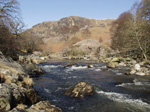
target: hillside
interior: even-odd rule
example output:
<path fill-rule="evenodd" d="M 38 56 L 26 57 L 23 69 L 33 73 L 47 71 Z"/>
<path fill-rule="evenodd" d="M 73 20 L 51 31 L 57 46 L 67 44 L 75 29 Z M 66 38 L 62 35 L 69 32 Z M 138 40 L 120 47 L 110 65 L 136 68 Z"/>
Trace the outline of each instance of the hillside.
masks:
<path fill-rule="evenodd" d="M 71 17 L 62 18 L 61 20 L 57 21 L 48 21 L 41 23 L 38 24 L 27 30 L 27 32 L 29 32 L 38 36 L 43 40 L 45 44 L 42 47 L 44 51 L 49 52 L 59 52 L 63 50 L 66 46 L 70 46 L 78 42 L 84 40 L 89 39 L 100 40 L 98 41 L 107 45 L 110 45 L 111 41 L 110 40 L 110 33 L 109 31 L 111 24 L 114 20 L 115 19 L 107 19 L 103 20 L 89 19 L 81 17 L 75 16 L 69 16 Z"/>

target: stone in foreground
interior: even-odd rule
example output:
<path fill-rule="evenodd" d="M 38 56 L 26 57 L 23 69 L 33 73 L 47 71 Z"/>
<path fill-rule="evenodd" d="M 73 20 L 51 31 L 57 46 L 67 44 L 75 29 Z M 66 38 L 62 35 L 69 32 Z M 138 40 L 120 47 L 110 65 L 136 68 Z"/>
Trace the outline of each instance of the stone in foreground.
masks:
<path fill-rule="evenodd" d="M 96 92 L 95 91 L 94 87 L 89 84 L 86 82 L 81 82 L 77 83 L 77 84 L 66 91 L 65 91 L 64 95 L 67 96 L 78 98 L 84 98 L 86 96 L 92 95 Z"/>
<path fill-rule="evenodd" d="M 29 108 L 26 107 L 26 105 L 22 105 L 22 103 L 20 107 L 20 105 L 13 109 L 14 110 L 8 111 L 11 112 L 62 112 L 62 110 L 60 108 L 53 105 L 51 105 L 49 101 L 41 101 L 33 105 Z"/>

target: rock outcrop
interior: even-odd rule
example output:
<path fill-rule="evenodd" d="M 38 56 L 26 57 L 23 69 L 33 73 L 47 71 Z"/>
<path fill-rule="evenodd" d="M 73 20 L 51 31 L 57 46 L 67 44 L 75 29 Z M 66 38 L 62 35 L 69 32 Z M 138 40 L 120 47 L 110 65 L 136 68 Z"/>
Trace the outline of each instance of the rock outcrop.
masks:
<path fill-rule="evenodd" d="M 65 91 L 64 95 L 67 96 L 79 98 L 84 98 L 85 96 L 89 96 L 94 94 L 95 92 L 95 91 L 94 87 L 86 82 L 79 82 L 79 83 Z"/>
<path fill-rule="evenodd" d="M 107 57 L 113 53 L 113 50 L 104 44 L 99 42 L 98 40 L 91 39 L 88 39 L 78 42 L 71 47 L 67 47 L 63 49 L 65 50 L 62 51 L 63 56 L 67 58 L 68 56 L 68 59 L 80 59 L 95 60 L 99 60 L 99 61 L 103 60 Z"/>
<path fill-rule="evenodd" d="M 12 110 L 8 112 L 61 112 L 63 111 L 59 108 L 53 105 L 51 105 L 49 101 L 41 101 L 33 105 L 29 108 L 28 109 L 25 105 L 19 106 L 18 106 Z"/>
<path fill-rule="evenodd" d="M 0 112 L 9 112 L 7 111 L 14 112 L 38 112 L 42 110 L 44 112 L 61 112 L 61 109 L 58 108 L 52 105 L 47 101 L 42 101 L 38 103 L 36 102 L 40 101 L 40 97 L 37 92 L 33 89 L 32 84 L 33 83 L 31 78 L 30 78 L 28 74 L 26 74 L 24 70 L 20 64 L 16 62 L 9 58 L 5 58 L 1 52 L 0 53 Z M 35 104 L 36 103 L 38 104 Z M 34 104 L 36 105 L 33 105 Z M 31 106 L 32 105 L 34 106 Z"/>
<path fill-rule="evenodd" d="M 103 20 L 99 19 L 90 19 L 82 17 L 76 16 L 69 16 L 71 17 L 66 17 L 61 19 L 58 21 L 48 21 L 41 23 L 38 24 L 27 30 L 26 32 L 33 34 L 42 38 L 43 42 L 45 43 L 43 47 L 43 51 L 50 52 L 54 52 L 54 53 L 62 51 L 65 47 L 72 45 L 78 42 L 86 39 L 90 39 L 101 40 L 102 43 L 106 44 L 110 44 L 110 32 L 109 30 L 111 26 L 111 23 L 115 20 L 113 19 L 109 19 Z"/>

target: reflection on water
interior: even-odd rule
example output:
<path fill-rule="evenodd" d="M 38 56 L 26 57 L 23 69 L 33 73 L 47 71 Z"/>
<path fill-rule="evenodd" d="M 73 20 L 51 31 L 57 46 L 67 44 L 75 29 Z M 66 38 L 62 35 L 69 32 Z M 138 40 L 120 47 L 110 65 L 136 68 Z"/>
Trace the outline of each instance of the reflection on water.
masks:
<path fill-rule="evenodd" d="M 143 77 L 137 76 L 133 76 L 125 75 L 125 73 L 128 69 L 129 68 L 108 69 L 104 63 L 80 62 L 75 62 L 56 61 L 58 62 L 52 61 L 54 62 L 44 63 L 40 65 L 41 68 L 46 71 L 46 74 L 34 79 L 34 87 L 39 93 L 42 97 L 47 99 L 51 101 L 51 103 L 59 107 L 64 111 L 62 112 L 150 112 L 150 78 L 149 76 Z M 84 98 L 85 99 L 71 98 L 66 96 L 62 96 L 65 90 L 79 82 L 80 81 L 85 81 L 91 84 L 95 87 L 97 93 L 92 96 Z M 94 68 L 87 68 L 88 64 L 90 64 L 94 65 Z M 66 66 L 68 63 L 73 66 Z"/>

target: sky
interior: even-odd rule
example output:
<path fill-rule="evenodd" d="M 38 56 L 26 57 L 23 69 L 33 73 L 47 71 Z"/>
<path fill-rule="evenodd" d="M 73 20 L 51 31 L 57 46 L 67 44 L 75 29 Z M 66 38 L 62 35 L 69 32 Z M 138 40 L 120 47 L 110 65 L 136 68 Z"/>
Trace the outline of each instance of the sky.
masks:
<path fill-rule="evenodd" d="M 119 17 L 120 14 L 124 12 L 129 10 L 136 1 L 142 1 L 140 0 L 18 0 L 18 1 L 20 4 L 21 11 L 23 22 L 25 23 L 26 29 L 29 28 L 33 27 L 32 26 L 45 21 L 57 21 L 61 19 L 62 18 L 72 16 L 78 16 L 95 19 L 104 19 L 111 18 L 115 19 Z"/>

